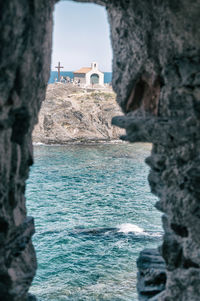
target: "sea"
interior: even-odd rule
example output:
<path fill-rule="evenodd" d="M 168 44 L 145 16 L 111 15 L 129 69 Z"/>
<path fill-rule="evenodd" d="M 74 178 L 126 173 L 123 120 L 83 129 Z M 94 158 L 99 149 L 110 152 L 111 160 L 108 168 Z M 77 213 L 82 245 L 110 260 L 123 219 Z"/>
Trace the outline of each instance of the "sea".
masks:
<path fill-rule="evenodd" d="M 150 153 L 152 145 L 139 143 L 134 144 L 122 143 L 111 144 L 50 146 L 44 145 L 34 145 L 34 153 L 35 163 L 31 168 L 30 176 L 27 182 L 26 194 L 28 214 L 34 217 L 35 221 L 36 232 L 33 237 L 33 243 L 36 249 L 38 265 L 37 273 L 30 290 L 40 301 L 138 301 L 136 288 L 137 276 L 136 260 L 142 248 L 157 247 L 162 241 L 161 214 L 153 207 L 157 199 L 151 192 L 147 180 L 149 169 L 144 160 Z"/>
<path fill-rule="evenodd" d="M 112 79 L 112 72 L 104 72 L 104 83 L 111 83 Z M 58 74 L 57 71 L 51 71 L 49 81 L 48 83 L 54 83 L 56 78 L 58 78 Z M 65 76 L 65 77 L 67 76 L 71 78 L 72 80 L 73 78 L 73 71 L 61 71 L 60 74 L 61 76 Z"/>

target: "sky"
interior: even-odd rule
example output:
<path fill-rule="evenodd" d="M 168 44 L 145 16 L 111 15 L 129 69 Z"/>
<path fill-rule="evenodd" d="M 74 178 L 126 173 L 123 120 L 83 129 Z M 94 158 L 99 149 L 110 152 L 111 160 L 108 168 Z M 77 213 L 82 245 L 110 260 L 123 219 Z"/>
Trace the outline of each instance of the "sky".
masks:
<path fill-rule="evenodd" d="M 74 71 L 83 67 L 90 67 L 92 61 L 98 62 L 100 71 L 110 72 L 112 68 L 112 54 L 110 38 L 110 31 L 107 17 L 107 13 L 104 7 L 94 4 L 78 3 L 66 0 L 58 2 L 55 6 L 54 17 L 53 42 L 52 62 L 51 67 L 52 70 L 56 70 L 55 66 L 57 66 L 59 60 L 64 68 L 61 70 L 70 71 Z"/>

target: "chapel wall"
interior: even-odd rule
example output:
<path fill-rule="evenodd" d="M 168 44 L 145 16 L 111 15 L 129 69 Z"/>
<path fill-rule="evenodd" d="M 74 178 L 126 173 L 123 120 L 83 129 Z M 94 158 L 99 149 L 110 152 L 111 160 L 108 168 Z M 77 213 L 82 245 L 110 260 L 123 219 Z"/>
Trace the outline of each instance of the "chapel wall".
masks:
<path fill-rule="evenodd" d="M 74 81 L 78 81 L 76 82 L 80 81 L 81 84 L 85 84 L 86 82 L 86 76 L 87 75 L 83 74 L 74 73 Z"/>

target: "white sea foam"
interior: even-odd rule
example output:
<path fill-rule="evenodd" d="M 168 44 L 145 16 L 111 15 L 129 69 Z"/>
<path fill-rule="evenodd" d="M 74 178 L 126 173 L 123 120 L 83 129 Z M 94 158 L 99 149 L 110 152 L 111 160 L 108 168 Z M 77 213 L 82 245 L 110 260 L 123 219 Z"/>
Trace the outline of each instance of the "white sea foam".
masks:
<path fill-rule="evenodd" d="M 145 234 L 143 229 L 138 226 L 134 224 L 129 223 L 126 223 L 122 224 L 116 227 L 119 229 L 118 232 L 122 232 L 126 234 L 131 233 L 131 232 L 137 234 Z"/>
<path fill-rule="evenodd" d="M 53 144 L 55 143 L 51 144 L 48 144 L 40 142 L 33 142 L 33 146 L 45 146 L 49 147 L 54 146 L 52 147 L 59 146 L 64 146 L 66 145 L 60 144 Z M 70 144 L 69 142 L 68 144 Z"/>
<path fill-rule="evenodd" d="M 155 233 L 150 233 L 147 235 L 154 237 L 162 237 L 163 236 L 163 232 L 153 232 Z"/>
<path fill-rule="evenodd" d="M 35 146 L 42 145 L 46 145 L 46 144 L 39 142 L 33 142 L 34 147 Z"/>

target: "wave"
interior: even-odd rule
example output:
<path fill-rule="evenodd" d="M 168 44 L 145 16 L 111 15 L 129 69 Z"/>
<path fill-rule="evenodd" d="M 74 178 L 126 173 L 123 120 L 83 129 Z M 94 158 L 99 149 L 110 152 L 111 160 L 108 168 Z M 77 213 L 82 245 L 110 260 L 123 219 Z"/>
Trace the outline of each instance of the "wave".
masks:
<path fill-rule="evenodd" d="M 75 228 L 71 233 L 70 231 L 70 235 L 74 236 L 75 235 L 84 235 L 103 236 L 101 235 L 109 236 L 114 234 L 115 235 L 127 235 L 132 234 L 136 237 L 141 236 L 145 236 L 150 238 L 157 237 L 162 237 L 163 233 L 161 232 L 154 232 L 146 231 L 142 228 L 137 225 L 129 223 L 124 223 L 114 227 L 101 227 L 89 228 L 79 227 Z"/>
<path fill-rule="evenodd" d="M 33 145 L 36 146 L 42 145 L 46 145 L 46 144 L 39 142 L 33 142 Z"/>
<path fill-rule="evenodd" d="M 152 232 L 147 234 L 152 237 L 157 237 L 161 238 L 163 236 L 164 232 Z"/>
<path fill-rule="evenodd" d="M 162 231 L 158 232 L 152 232 L 148 231 L 148 232 L 138 226 L 134 224 L 129 223 L 125 223 L 123 224 L 122 224 L 117 227 L 118 229 L 118 233 L 129 234 L 129 233 L 131 234 L 132 233 L 136 235 L 143 235 L 151 237 L 161 237 L 163 236 L 163 232 Z"/>
<path fill-rule="evenodd" d="M 144 229 L 143 229 L 138 226 L 134 224 L 129 223 L 125 223 L 123 224 L 122 224 L 118 226 L 117 225 L 118 231 L 119 232 L 121 232 L 125 234 L 131 233 L 138 234 L 145 234 L 145 233 Z"/>
<path fill-rule="evenodd" d="M 115 227 L 91 228 L 76 228 L 74 232 L 72 233 L 77 234 L 89 234 L 94 235 L 105 234 L 107 235 L 112 233 L 113 234 L 117 233 L 122 234 L 127 234 L 132 233 L 137 235 L 140 234 L 144 235 L 148 235 L 149 234 L 145 233 L 144 229 L 143 229 L 138 226 L 134 224 L 129 223 L 125 223 Z"/>

